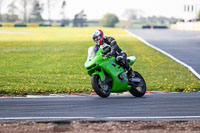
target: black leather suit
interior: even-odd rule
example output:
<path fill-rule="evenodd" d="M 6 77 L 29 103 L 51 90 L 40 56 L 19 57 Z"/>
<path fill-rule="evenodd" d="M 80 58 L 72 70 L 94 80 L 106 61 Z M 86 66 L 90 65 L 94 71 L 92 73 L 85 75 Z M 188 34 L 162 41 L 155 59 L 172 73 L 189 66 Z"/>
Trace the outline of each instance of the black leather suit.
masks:
<path fill-rule="evenodd" d="M 117 64 L 121 65 L 122 67 L 128 71 L 128 76 L 132 71 L 132 69 L 128 63 L 127 58 L 127 54 L 123 51 L 120 49 L 115 40 L 113 37 L 104 37 L 104 41 L 101 43 L 103 44 L 105 43 L 111 46 L 111 51 L 106 54 L 105 56 L 114 56 L 116 59 Z M 96 47 L 101 47 L 98 45 L 96 45 Z"/>

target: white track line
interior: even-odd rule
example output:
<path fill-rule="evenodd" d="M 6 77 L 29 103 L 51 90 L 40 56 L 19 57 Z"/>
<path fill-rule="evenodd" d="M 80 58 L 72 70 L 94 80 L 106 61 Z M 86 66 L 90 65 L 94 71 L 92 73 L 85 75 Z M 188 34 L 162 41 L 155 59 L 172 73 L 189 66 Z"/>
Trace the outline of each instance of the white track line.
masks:
<path fill-rule="evenodd" d="M 0 119 L 1 120 L 36 120 L 41 119 L 45 120 L 52 119 L 93 119 L 96 117 L 3 117 L 1 118 Z"/>
<path fill-rule="evenodd" d="M 131 31 L 125 30 L 127 32 L 133 36 L 134 37 L 141 41 L 150 47 L 164 54 L 165 55 L 166 55 L 177 62 L 181 64 L 187 68 L 200 80 L 200 75 L 190 66 L 176 58 L 170 54 L 162 50 L 161 49 L 154 46 L 146 41 L 142 38 L 138 36 L 133 33 L 129 32 Z"/>
<path fill-rule="evenodd" d="M 200 118 L 200 116 L 156 116 L 154 117 L 106 117 L 109 119 L 185 119 L 196 118 Z"/>
<path fill-rule="evenodd" d="M 81 120 L 79 119 L 84 120 L 93 120 L 97 119 L 106 120 L 140 120 L 157 119 L 200 119 L 200 116 L 154 116 L 152 117 L 101 117 L 103 118 L 95 117 L 4 117 L 0 118 L 0 120 L 74 120 L 72 119 Z"/>

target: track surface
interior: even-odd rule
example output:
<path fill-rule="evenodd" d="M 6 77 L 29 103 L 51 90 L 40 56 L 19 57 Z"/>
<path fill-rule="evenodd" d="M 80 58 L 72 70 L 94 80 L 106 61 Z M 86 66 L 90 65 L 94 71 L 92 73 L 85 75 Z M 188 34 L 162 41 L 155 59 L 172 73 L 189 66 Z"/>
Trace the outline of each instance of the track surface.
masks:
<path fill-rule="evenodd" d="M 47 121 L 68 121 L 76 119 L 85 120 L 122 120 L 172 120 L 200 120 L 200 91 L 195 93 L 174 93 L 162 94 L 146 95 L 141 98 L 136 98 L 131 95 L 121 96 L 112 96 L 106 99 L 101 98 L 97 96 L 69 96 L 53 98 L 0 98 L 0 122 L 6 122 L 22 120 Z"/>
<path fill-rule="evenodd" d="M 172 93 L 166 94 L 146 95 L 141 98 L 136 98 L 130 95 L 122 96 L 112 96 L 106 99 L 99 98 L 98 96 L 71 96 L 52 98 L 0 98 L 0 122 L 10 122 L 22 120 L 47 121 L 68 121 L 77 119 L 80 120 L 90 120 L 94 121 L 101 120 L 118 120 L 122 121 L 133 120 L 200 120 L 200 93 L 199 92 L 195 93 Z M 141 37 L 150 43 L 159 48 L 171 54 L 175 57 L 182 61 L 191 66 L 200 74 L 200 32 L 190 32 L 167 30 L 132 30 L 133 33 Z"/>
<path fill-rule="evenodd" d="M 129 31 L 142 38 L 153 45 L 163 50 L 172 55 L 183 62 L 191 66 L 196 72 L 200 74 L 200 32 L 198 31 L 189 31 L 171 30 L 167 30 L 169 29 L 163 30 L 152 30 L 148 29 L 146 30 L 129 30 Z"/>

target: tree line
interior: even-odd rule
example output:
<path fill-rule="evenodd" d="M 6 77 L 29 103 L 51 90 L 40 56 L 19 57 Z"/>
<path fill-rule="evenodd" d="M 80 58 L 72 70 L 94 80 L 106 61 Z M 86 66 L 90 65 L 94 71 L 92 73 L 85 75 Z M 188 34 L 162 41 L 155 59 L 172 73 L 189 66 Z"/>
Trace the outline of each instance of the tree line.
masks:
<path fill-rule="evenodd" d="M 0 0 L 0 21 L 3 22 L 20 22 L 24 23 L 31 22 L 37 22 L 44 21 L 42 14 L 45 11 L 43 10 L 47 10 L 48 17 L 48 21 L 51 23 L 52 20 L 51 15 L 55 5 L 58 4 L 59 4 L 60 9 L 60 13 L 64 21 L 66 18 L 65 10 L 66 8 L 66 0 L 26 0 Z M 3 7 L 7 9 L 5 14 L 2 13 L 2 9 Z M 43 8 L 45 4 L 47 8 Z"/>
<path fill-rule="evenodd" d="M 68 0 L 0 0 L 0 22 L 8 22 L 24 24 L 29 23 L 41 23 L 48 22 L 48 24 L 54 23 L 55 22 L 52 18 L 52 13 L 56 11 L 56 12 L 60 12 L 60 20 L 56 20 L 56 24 L 60 22 L 61 26 L 66 26 L 71 22 L 74 27 L 83 27 L 88 26 L 87 16 L 82 9 L 79 13 L 75 14 L 73 20 L 69 20 L 66 15 L 67 1 Z M 108 13 L 103 16 L 103 18 L 98 21 L 99 25 L 107 27 L 115 27 L 115 24 L 119 22 L 119 21 L 118 17 L 114 14 L 113 14 Z M 44 12 L 47 13 L 45 20 L 42 16 Z M 55 11 L 55 6 L 57 7 Z"/>

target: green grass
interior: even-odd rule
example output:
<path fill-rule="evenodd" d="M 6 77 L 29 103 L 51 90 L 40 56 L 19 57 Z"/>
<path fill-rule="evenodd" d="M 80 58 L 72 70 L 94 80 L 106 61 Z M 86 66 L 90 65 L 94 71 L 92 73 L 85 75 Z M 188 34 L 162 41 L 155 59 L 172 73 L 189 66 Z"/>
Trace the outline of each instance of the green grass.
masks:
<path fill-rule="evenodd" d="M 84 63 L 87 57 L 87 51 L 88 47 L 94 45 L 91 36 L 95 28 L 1 28 L 0 31 L 0 94 L 26 94 L 49 93 L 61 93 L 84 92 L 89 92 L 93 91 L 91 88 L 90 78 L 87 73 L 84 67 Z M 148 90 L 172 91 L 179 90 L 184 90 L 185 92 L 192 91 L 198 91 L 200 88 L 200 81 L 189 72 L 189 70 L 162 54 L 147 46 L 124 31 L 120 29 L 106 28 L 102 28 L 107 36 L 113 36 L 117 41 L 120 47 L 129 55 L 135 55 L 137 59 L 133 69 L 141 73 L 146 81 Z"/>

